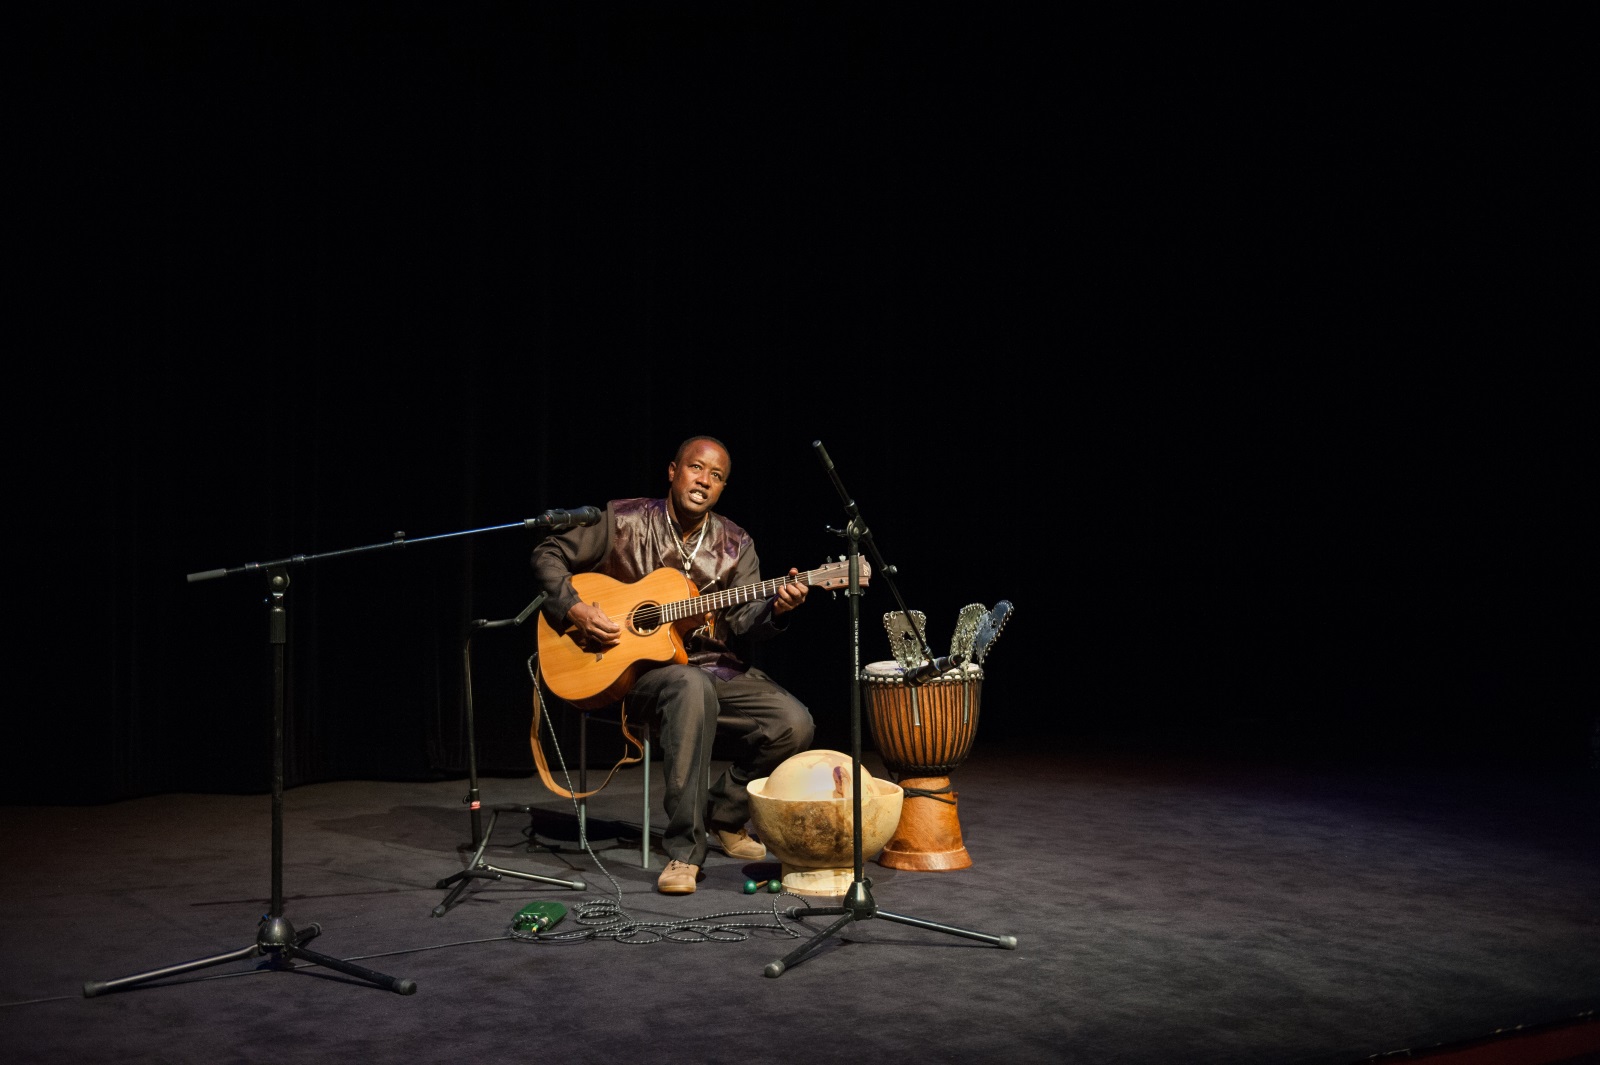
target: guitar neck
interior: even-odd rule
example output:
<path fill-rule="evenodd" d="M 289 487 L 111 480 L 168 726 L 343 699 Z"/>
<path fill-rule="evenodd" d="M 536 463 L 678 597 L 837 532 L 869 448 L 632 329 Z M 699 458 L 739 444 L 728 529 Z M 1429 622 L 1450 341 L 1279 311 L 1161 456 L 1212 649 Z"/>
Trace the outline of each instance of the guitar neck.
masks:
<path fill-rule="evenodd" d="M 795 583 L 814 584 L 817 570 L 803 572 L 794 576 L 787 575 L 754 584 L 736 587 L 663 605 L 661 609 L 662 620 L 668 623 L 768 597 L 774 594 L 786 584 Z"/>

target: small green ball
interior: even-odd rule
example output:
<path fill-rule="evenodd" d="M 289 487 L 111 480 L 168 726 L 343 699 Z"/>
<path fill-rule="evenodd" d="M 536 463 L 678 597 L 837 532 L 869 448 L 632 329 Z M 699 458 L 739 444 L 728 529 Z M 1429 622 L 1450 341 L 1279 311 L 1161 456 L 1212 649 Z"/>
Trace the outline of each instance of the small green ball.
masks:
<path fill-rule="evenodd" d="M 752 879 L 747 879 L 743 886 L 743 892 L 746 894 L 754 894 L 757 890 L 757 883 Z"/>
<path fill-rule="evenodd" d="M 767 892 L 775 894 L 779 893 L 784 889 L 780 879 L 772 879 L 767 882 Z"/>

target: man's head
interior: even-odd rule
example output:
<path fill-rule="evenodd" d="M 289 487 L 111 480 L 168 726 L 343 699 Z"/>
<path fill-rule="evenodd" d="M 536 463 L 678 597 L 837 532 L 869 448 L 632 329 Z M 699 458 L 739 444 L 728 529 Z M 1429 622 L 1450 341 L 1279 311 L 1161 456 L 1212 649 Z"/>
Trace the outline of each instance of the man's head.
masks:
<path fill-rule="evenodd" d="M 682 443 L 668 468 L 670 501 L 677 520 L 684 527 L 693 527 L 714 507 L 726 485 L 731 469 L 731 460 L 727 448 L 721 441 L 709 436 L 693 436 Z"/>

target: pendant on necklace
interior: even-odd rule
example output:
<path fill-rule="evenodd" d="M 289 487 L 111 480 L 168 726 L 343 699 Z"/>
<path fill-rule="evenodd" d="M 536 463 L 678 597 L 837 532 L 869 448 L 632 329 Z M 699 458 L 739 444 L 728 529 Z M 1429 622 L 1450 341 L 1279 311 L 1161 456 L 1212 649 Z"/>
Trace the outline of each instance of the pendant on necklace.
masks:
<path fill-rule="evenodd" d="M 702 524 L 692 551 L 687 550 L 683 539 L 676 539 L 677 546 L 684 563 L 684 571 L 686 575 L 691 572 L 693 563 L 702 545 L 706 530 L 706 525 Z"/>

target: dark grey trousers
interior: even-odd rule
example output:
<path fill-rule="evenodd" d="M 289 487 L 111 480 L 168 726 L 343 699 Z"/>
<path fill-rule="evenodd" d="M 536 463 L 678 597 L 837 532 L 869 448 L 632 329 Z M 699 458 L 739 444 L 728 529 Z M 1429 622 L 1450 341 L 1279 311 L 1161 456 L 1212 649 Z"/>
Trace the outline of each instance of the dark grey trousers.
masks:
<path fill-rule="evenodd" d="M 697 865 L 705 864 L 708 829 L 738 830 L 749 818 L 748 782 L 767 775 L 786 759 L 810 748 L 815 726 L 807 707 L 758 668 L 726 680 L 696 666 L 672 664 L 648 670 L 639 677 L 627 699 L 632 720 L 656 725 L 665 769 L 665 811 L 668 817 L 663 842 L 668 857 Z M 713 782 L 707 782 L 717 734 L 734 738 L 733 763 Z"/>

